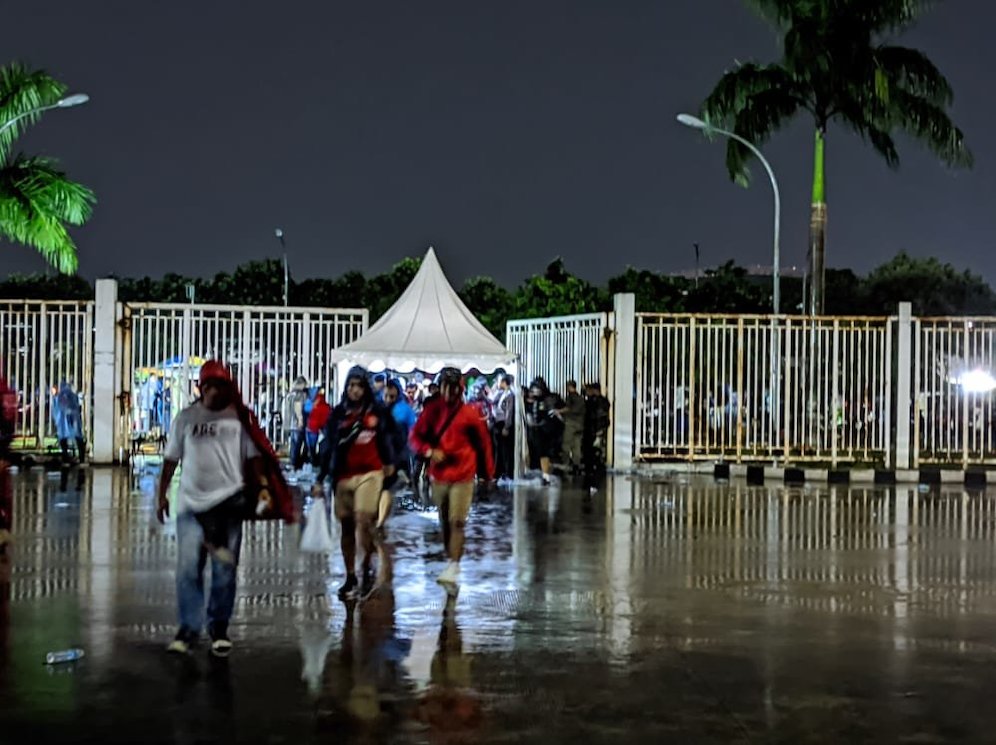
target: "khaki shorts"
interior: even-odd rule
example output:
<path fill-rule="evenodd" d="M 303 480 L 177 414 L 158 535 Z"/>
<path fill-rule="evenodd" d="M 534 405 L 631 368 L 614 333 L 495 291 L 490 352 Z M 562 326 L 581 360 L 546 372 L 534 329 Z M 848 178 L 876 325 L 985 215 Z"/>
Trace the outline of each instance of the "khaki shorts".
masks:
<path fill-rule="evenodd" d="M 467 521 L 474 494 L 474 481 L 456 483 L 432 482 L 432 497 L 439 509 L 448 504 L 449 520 Z"/>
<path fill-rule="evenodd" d="M 337 483 L 335 491 L 335 506 L 336 516 L 341 519 L 359 513 L 365 513 L 374 515 L 378 514 L 380 495 L 382 490 L 384 477 L 381 470 L 343 479 Z"/>

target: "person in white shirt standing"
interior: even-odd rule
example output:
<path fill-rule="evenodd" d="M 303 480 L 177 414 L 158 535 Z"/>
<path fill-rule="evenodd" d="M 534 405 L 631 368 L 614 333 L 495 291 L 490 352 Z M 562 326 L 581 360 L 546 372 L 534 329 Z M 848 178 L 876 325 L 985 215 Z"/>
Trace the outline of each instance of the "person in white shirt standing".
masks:
<path fill-rule="evenodd" d="M 241 546 L 243 520 L 245 516 L 245 476 L 247 468 L 262 479 L 260 454 L 239 417 L 236 407 L 237 390 L 222 362 L 210 360 L 200 370 L 200 398 L 175 418 L 164 456 L 162 476 L 159 484 L 157 517 L 162 523 L 169 514 L 168 488 L 178 465 L 182 464 L 175 511 L 178 546 L 177 587 L 179 631 L 167 651 L 183 654 L 199 639 L 204 622 L 204 569 L 209 555 L 211 559 L 211 585 L 207 608 L 207 622 L 212 654 L 226 657 L 233 648 L 228 636 L 228 627 L 235 601 L 237 564 Z"/>

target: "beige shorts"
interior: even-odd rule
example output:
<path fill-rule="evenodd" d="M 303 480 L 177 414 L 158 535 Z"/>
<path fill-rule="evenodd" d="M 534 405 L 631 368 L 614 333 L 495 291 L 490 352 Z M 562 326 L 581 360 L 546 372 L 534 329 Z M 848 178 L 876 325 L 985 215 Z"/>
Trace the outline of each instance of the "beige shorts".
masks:
<path fill-rule="evenodd" d="M 380 494 L 382 490 L 384 477 L 383 472 L 380 470 L 344 479 L 337 483 L 335 491 L 335 506 L 336 516 L 341 519 L 359 513 L 365 513 L 374 515 L 378 513 Z"/>
<path fill-rule="evenodd" d="M 432 482 L 432 497 L 438 507 L 442 508 L 448 504 L 449 516 L 450 520 L 466 521 L 473 500 L 475 483 L 472 481 L 456 483 Z"/>

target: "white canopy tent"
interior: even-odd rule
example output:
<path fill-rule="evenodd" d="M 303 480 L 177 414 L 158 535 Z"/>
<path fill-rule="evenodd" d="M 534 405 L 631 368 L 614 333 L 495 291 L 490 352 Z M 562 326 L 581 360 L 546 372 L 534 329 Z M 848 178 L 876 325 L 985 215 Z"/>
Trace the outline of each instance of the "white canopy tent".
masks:
<path fill-rule="evenodd" d="M 487 374 L 501 368 L 511 373 L 518 359 L 474 317 L 445 277 L 434 250 L 430 246 L 416 276 L 395 304 L 360 338 L 335 350 L 332 357 L 341 375 L 351 365 L 360 365 L 375 373 L 386 369 L 404 373 L 419 371 L 434 373 L 447 366 L 456 367 L 465 372 L 476 369 Z"/>
<path fill-rule="evenodd" d="M 360 338 L 333 351 L 331 360 L 335 363 L 337 385 L 344 381 L 350 367 L 358 364 L 373 373 L 387 370 L 403 373 L 418 371 L 433 373 L 450 366 L 465 372 L 473 370 L 488 373 L 501 369 L 514 376 L 518 374 L 518 358 L 487 330 L 469 310 L 447 280 L 433 248 L 429 247 L 419 270 L 406 290 L 391 308 Z M 516 418 L 515 457 L 517 476 L 521 473 L 524 444 L 524 425 L 521 396 L 516 396 Z"/>

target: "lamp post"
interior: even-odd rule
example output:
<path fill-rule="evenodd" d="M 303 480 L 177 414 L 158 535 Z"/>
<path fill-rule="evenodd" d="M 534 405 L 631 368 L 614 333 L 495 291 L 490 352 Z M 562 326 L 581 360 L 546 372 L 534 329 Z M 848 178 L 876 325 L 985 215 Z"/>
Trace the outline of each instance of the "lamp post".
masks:
<path fill-rule="evenodd" d="M 749 149 L 758 159 L 766 171 L 771 183 L 774 197 L 774 229 L 772 278 L 773 288 L 773 314 L 780 315 L 780 218 L 781 204 L 779 187 L 772 168 L 769 163 L 757 147 L 747 140 L 734 133 L 714 127 L 699 118 L 686 114 L 679 114 L 677 120 L 682 124 L 691 128 L 700 130 L 708 134 L 715 133 L 737 141 Z"/>
<path fill-rule="evenodd" d="M 89 95 L 80 93 L 71 95 L 61 99 L 53 104 L 37 107 L 16 116 L 0 126 L 0 135 L 2 133 L 22 119 L 50 110 L 57 108 L 67 108 L 85 104 L 89 99 Z"/>
<path fill-rule="evenodd" d="M 702 131 L 707 134 L 718 134 L 736 141 L 748 148 L 761 163 L 767 173 L 772 187 L 774 199 L 774 227 L 772 276 L 773 292 L 772 303 L 773 307 L 771 361 L 772 382 L 771 387 L 772 435 L 777 431 L 779 419 L 780 359 L 779 339 L 777 317 L 780 313 L 780 223 L 781 201 L 777 180 L 768 161 L 754 144 L 742 137 L 732 132 L 712 126 L 703 120 L 683 112 L 677 116 L 678 122 L 685 126 Z"/>
<path fill-rule="evenodd" d="M 287 307 L 289 303 L 288 293 L 289 281 L 289 272 L 286 249 L 283 230 L 280 228 L 276 228 L 274 232 L 275 236 L 280 243 L 283 251 L 283 263 L 284 275 L 283 298 L 283 303 L 284 307 Z"/>

